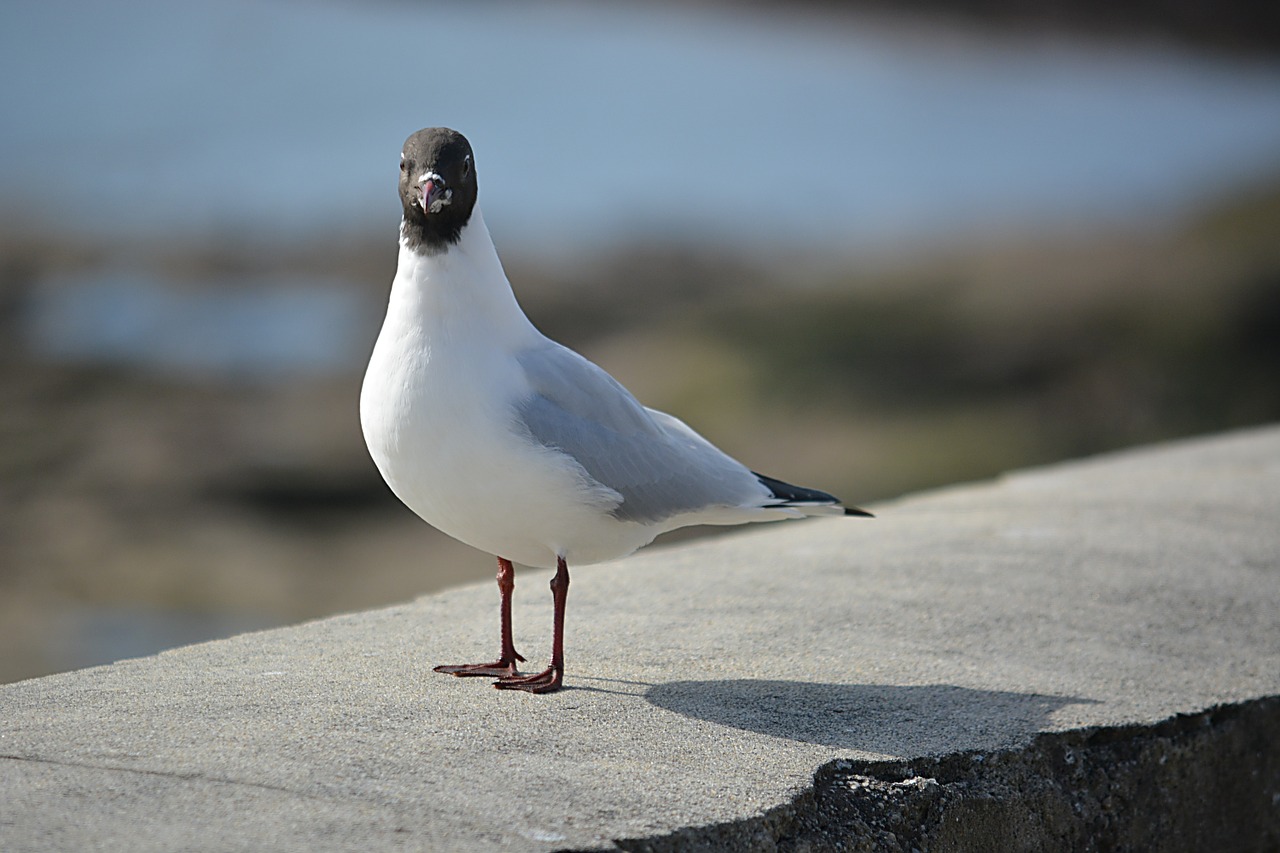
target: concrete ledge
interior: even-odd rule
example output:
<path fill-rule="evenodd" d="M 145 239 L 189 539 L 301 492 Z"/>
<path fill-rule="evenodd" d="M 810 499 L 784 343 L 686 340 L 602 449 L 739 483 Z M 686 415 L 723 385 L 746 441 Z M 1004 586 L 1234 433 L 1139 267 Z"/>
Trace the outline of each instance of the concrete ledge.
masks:
<path fill-rule="evenodd" d="M 749 850 L 1018 851 L 1094 850 L 1235 851 L 1280 849 L 1280 748 L 1280 696 L 1175 717 L 1158 725 L 1084 729 L 1038 736 L 1028 747 L 991 753 L 972 751 L 936 758 L 884 762 L 832 761 L 817 771 L 812 789 L 757 818 L 709 827 L 688 828 L 659 838 L 619 840 L 617 846 L 629 851 Z"/>
<path fill-rule="evenodd" d="M 1096 458 L 877 506 L 877 521 L 834 520 L 778 525 L 576 571 L 568 607 L 568 690 L 548 697 L 502 694 L 482 682 L 433 675 L 431 665 L 481 657 L 494 645 L 496 594 L 490 584 L 454 590 L 405 605 L 175 650 L 157 656 L 0 687 L 0 849 L 221 850 L 883 849 L 1276 848 L 1280 812 L 1280 649 L 1280 429 L 1270 428 Z M 517 587 L 517 645 L 532 659 L 545 656 L 550 609 L 544 573 L 524 573 Z"/>

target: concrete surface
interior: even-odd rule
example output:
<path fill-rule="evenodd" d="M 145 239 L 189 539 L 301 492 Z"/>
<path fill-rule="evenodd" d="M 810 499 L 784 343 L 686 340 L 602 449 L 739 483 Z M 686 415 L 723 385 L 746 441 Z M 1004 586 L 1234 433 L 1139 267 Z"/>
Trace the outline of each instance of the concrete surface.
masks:
<path fill-rule="evenodd" d="M 891 825 L 830 812 L 823 827 L 804 827 L 834 783 L 866 805 L 909 789 L 940 802 L 958 763 L 1015 766 L 1021 756 L 1048 749 L 1061 772 L 1094 744 L 1127 753 L 1130 767 L 1164 766 L 1175 752 L 1129 744 L 1136 736 L 1179 745 L 1182 784 L 1195 785 L 1197 743 L 1212 745 L 1219 718 L 1245 730 L 1236 770 L 1258 795 L 1261 850 L 1280 795 L 1274 737 L 1257 737 L 1257 727 L 1275 724 L 1280 665 L 1280 428 L 1266 428 L 1065 464 L 877 505 L 878 520 L 834 519 L 773 525 L 572 572 L 567 631 L 568 690 L 547 697 L 498 692 L 482 680 L 434 675 L 432 665 L 488 658 L 496 645 L 496 591 L 492 583 L 457 589 L 408 604 L 174 650 L 152 657 L 0 687 L 0 850 L 233 850 L 742 849 L 906 849 Z M 549 572 L 521 572 L 516 586 L 516 646 L 541 667 L 550 629 Z M 964 849 L 963 814 L 954 814 L 958 834 L 931 849 Z M 1103 791 L 1097 807 L 1125 820 Z M 1056 802 L 1062 820 L 1073 820 L 1071 803 Z M 979 827 L 999 840 L 1002 823 Z"/>

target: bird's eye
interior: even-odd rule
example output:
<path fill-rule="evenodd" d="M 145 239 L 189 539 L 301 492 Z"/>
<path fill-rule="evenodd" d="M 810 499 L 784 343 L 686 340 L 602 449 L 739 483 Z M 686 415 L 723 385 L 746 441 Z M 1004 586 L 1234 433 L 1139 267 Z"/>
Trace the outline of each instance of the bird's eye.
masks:
<path fill-rule="evenodd" d="M 402 159 L 400 163 L 400 171 L 404 172 L 407 168 L 407 166 L 406 162 Z"/>
<path fill-rule="evenodd" d="M 471 155 L 466 155 L 464 158 L 463 171 L 463 175 L 462 175 L 464 179 L 469 176 L 471 169 Z"/>

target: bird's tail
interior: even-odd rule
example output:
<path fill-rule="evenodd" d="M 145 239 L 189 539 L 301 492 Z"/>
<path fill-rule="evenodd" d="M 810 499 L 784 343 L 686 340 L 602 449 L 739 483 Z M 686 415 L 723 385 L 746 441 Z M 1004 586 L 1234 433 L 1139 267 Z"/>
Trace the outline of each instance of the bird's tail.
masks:
<path fill-rule="evenodd" d="M 762 475 L 757 472 L 752 472 L 770 492 L 774 500 L 770 502 L 771 506 L 793 508 L 806 515 L 829 515 L 874 517 L 870 512 L 854 507 L 846 507 L 834 496 L 819 490 L 797 486 Z"/>

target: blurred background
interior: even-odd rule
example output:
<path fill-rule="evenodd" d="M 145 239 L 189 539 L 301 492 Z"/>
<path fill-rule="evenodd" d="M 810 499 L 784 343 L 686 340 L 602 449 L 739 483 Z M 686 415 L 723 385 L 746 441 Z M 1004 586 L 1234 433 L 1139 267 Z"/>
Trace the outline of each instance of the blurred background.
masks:
<path fill-rule="evenodd" d="M 51 0 L 0 5 L 0 682 L 99 663 L 187 642 L 393 602 L 494 573 L 493 559 L 441 537 L 395 502 L 368 461 L 359 432 L 356 396 L 396 264 L 398 154 L 403 138 L 423 125 L 453 125 L 474 142 L 484 212 L 522 303 L 540 328 L 605 366 L 648 404 L 674 412 L 755 469 L 867 504 L 911 491 L 1130 445 L 1265 422 L 1280 417 L 1280 5 L 1259 0 L 810 2 L 700 3 L 428 3 L 340 0 L 119 0 L 110 4 Z"/>

